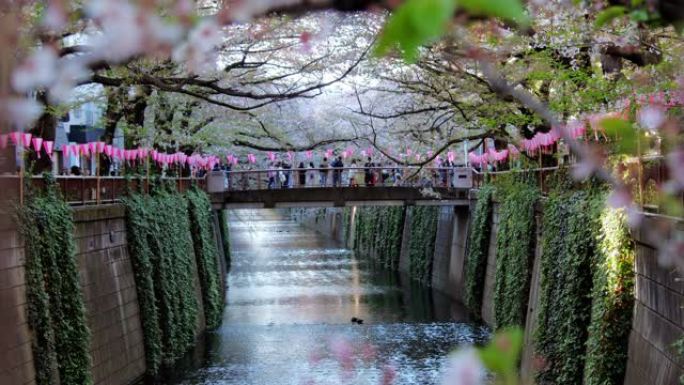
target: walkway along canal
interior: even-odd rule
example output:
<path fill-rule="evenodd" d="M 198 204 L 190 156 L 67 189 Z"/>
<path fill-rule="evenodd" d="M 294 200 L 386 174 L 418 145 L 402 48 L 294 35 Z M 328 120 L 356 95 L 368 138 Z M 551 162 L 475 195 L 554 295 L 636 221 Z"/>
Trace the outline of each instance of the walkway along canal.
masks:
<path fill-rule="evenodd" d="M 445 356 L 456 347 L 485 341 L 488 333 L 486 328 L 468 322 L 462 307 L 445 296 L 417 283 L 401 279 L 397 274 L 384 269 L 377 269 L 362 261 L 336 241 L 294 222 L 285 211 L 265 210 L 237 210 L 230 213 L 231 269 L 228 281 L 227 300 L 222 327 L 208 336 L 205 356 L 196 367 L 182 371 L 168 384 L 249 384 L 260 385 L 279 384 L 381 384 L 383 376 L 395 375 L 394 384 L 439 384 L 440 367 Z M 352 323 L 351 318 L 362 320 L 362 324 Z"/>

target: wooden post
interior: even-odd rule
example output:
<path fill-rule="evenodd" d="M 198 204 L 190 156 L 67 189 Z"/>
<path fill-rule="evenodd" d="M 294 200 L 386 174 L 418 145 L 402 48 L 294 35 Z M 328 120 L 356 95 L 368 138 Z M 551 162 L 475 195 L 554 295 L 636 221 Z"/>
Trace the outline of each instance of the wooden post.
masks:
<path fill-rule="evenodd" d="M 145 191 L 149 196 L 149 188 L 150 168 L 150 157 L 148 152 L 146 159 L 146 181 Z"/>
<path fill-rule="evenodd" d="M 96 204 L 100 205 L 100 174 L 99 170 L 100 162 L 100 154 L 95 151 L 96 153 Z"/>
<path fill-rule="evenodd" d="M 22 151 L 22 153 L 19 174 L 19 197 L 20 205 L 23 206 L 24 199 L 23 195 L 24 195 L 24 156 Z"/>

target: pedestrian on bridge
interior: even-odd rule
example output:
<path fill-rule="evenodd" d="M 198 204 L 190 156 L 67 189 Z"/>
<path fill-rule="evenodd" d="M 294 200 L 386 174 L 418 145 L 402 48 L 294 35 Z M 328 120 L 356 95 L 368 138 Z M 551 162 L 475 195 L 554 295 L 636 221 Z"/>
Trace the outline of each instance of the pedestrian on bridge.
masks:
<path fill-rule="evenodd" d="M 299 187 L 304 187 L 306 184 L 306 170 L 305 166 L 303 162 L 299 162 L 301 163 L 298 166 L 298 177 Z"/>
<path fill-rule="evenodd" d="M 307 172 L 306 170 L 307 176 L 307 187 L 311 187 L 315 186 L 316 173 L 315 166 L 313 162 L 310 162 L 309 165 Z"/>
<path fill-rule="evenodd" d="M 370 187 L 374 186 L 374 174 L 373 170 L 374 164 L 371 157 L 366 158 L 368 161 L 364 164 L 365 174 L 365 182 L 366 186 Z"/>
<path fill-rule="evenodd" d="M 363 178 L 363 169 L 359 168 L 357 163 L 356 160 L 353 160 L 351 165 L 350 176 L 350 186 L 353 187 L 358 187 L 360 183 L 360 182 Z"/>
<path fill-rule="evenodd" d="M 322 162 L 320 165 L 320 185 L 323 187 L 327 186 L 328 169 L 329 166 L 327 157 L 324 157 Z"/>
<path fill-rule="evenodd" d="M 341 155 L 340 157 L 339 155 L 333 162 L 331 165 L 334 168 L 333 173 L 333 187 L 340 187 L 341 177 L 341 170 L 344 166 Z"/>
<path fill-rule="evenodd" d="M 276 164 L 272 161 L 271 161 L 268 166 L 269 169 L 267 173 L 268 177 L 268 189 L 274 189 L 276 186 L 276 181 L 277 173 L 276 168 L 277 168 Z"/>

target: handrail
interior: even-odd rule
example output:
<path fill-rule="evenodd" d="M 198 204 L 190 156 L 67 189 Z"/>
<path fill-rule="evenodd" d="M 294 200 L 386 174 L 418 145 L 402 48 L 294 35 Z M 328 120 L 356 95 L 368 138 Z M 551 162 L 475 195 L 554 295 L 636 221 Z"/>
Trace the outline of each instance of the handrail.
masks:
<path fill-rule="evenodd" d="M 177 191 L 184 192 L 193 184 L 198 185 L 202 188 L 206 188 L 206 177 L 155 177 L 97 176 L 75 175 L 54 175 L 54 179 L 67 203 L 71 205 L 84 205 L 120 202 L 123 197 L 130 191 L 146 194 L 150 192 L 150 186 L 153 179 L 171 183 Z M 42 175 L 34 175 L 27 177 L 15 174 L 0 175 L 0 196 L 8 201 L 16 199 L 19 203 L 23 205 L 24 193 L 23 185 L 29 177 L 29 183 L 40 190 L 46 186 Z"/>
<path fill-rule="evenodd" d="M 397 169 L 406 170 L 445 170 L 462 169 L 466 168 L 475 170 L 471 167 L 462 166 L 446 167 L 430 167 L 408 166 L 381 166 L 365 167 L 361 166 L 353 167 L 332 167 L 332 166 L 325 168 L 317 167 L 311 168 L 307 167 L 303 168 L 295 167 L 285 169 L 281 168 L 277 168 L 242 170 L 213 170 L 216 171 L 224 171 L 228 173 L 238 174 L 251 173 L 281 172 L 322 171 L 333 171 L 356 170 L 399 170 Z"/>
<path fill-rule="evenodd" d="M 434 187 L 467 188 L 472 187 L 472 175 L 471 168 L 462 166 L 446 167 L 426 167 L 391 165 L 378 165 L 371 167 L 328 167 L 286 168 L 273 168 L 249 170 L 214 170 L 210 172 L 207 184 L 209 192 L 232 191 L 245 191 L 287 188 L 353 187 L 391 186 L 398 187 Z M 457 179 L 461 181 L 463 173 L 467 174 L 467 185 L 454 183 Z"/>

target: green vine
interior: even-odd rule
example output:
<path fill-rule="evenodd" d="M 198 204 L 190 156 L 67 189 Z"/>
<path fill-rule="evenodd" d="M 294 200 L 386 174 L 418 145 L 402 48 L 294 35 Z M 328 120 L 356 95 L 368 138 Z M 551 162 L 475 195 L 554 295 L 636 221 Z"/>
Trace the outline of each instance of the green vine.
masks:
<path fill-rule="evenodd" d="M 195 293 L 193 272 L 195 268 L 193 258 L 194 253 L 189 220 L 187 199 L 180 194 L 159 187 L 152 196 L 139 197 L 135 195 L 125 200 L 127 211 L 129 246 L 133 260 L 143 321 L 147 359 L 149 374 L 157 374 L 159 362 L 170 364 L 180 357 L 193 345 L 199 305 Z"/>
<path fill-rule="evenodd" d="M 74 224 L 71 210 L 61 197 L 59 190 L 50 175 L 45 175 L 47 186 L 46 191 L 29 197 L 25 205 L 18 209 L 19 230 L 25 240 L 28 313 L 28 322 L 34 336 L 32 345 L 36 372 L 36 381 L 38 385 L 58 384 L 67 385 L 82 385 L 91 383 L 90 333 L 86 321 L 85 310 L 75 254 L 75 244 L 73 236 Z"/>
<path fill-rule="evenodd" d="M 439 208 L 432 206 L 417 206 L 412 209 L 411 224 L 411 235 L 409 241 L 409 252 L 408 256 L 409 262 L 409 273 L 410 277 L 429 285 L 431 281 L 431 277 L 435 242 L 439 212 Z"/>
<path fill-rule="evenodd" d="M 218 214 L 218 220 L 219 224 L 223 251 L 227 270 L 229 269 L 231 264 L 230 241 L 229 236 L 230 232 L 229 231 L 228 222 L 226 218 L 226 212 L 222 209 Z"/>
<path fill-rule="evenodd" d="M 512 326 L 523 326 L 525 321 L 531 273 L 531 262 L 534 255 L 535 233 L 535 204 L 540 196 L 537 189 L 529 183 L 518 178 L 511 179 L 501 178 L 496 182 L 497 192 L 497 199 L 501 202 L 499 213 L 499 226 L 497 234 L 496 255 L 496 277 L 494 299 L 495 317 L 497 328 Z"/>
<path fill-rule="evenodd" d="M 206 193 L 198 188 L 194 187 L 186 193 L 188 203 L 190 224 L 202 293 L 206 324 L 208 329 L 214 329 L 220 326 L 224 304 L 222 292 L 221 275 L 218 258 L 218 251 L 213 231 L 211 211 L 211 203 Z"/>
<path fill-rule="evenodd" d="M 546 366 L 537 373 L 537 384 L 575 384 L 582 383 L 583 371 L 585 360 L 585 345 L 587 338 L 587 327 L 591 313 L 591 298 L 587 295 L 592 289 L 591 262 L 596 252 L 596 235 L 600 228 L 599 220 L 604 198 L 604 193 L 591 190 L 569 192 L 561 185 L 559 189 L 551 193 L 544 207 L 542 249 L 540 272 L 540 304 L 538 326 L 535 332 L 535 343 L 537 351 L 545 360 Z"/>
<path fill-rule="evenodd" d="M 373 256 L 375 262 L 385 267 L 393 269 L 398 269 L 399 260 L 404 222 L 404 207 L 358 207 L 356 213 L 356 221 L 354 250 L 362 255 L 367 256 Z"/>
<path fill-rule="evenodd" d="M 591 322 L 587 344 L 587 354 L 585 372 L 585 385 L 623 384 L 626 368 L 629 334 L 631 329 L 635 280 L 633 268 L 635 257 L 635 246 L 627 228 L 625 211 L 606 208 L 601 215 L 601 227 L 598 239 L 599 250 L 593 262 L 593 281 Z"/>
<path fill-rule="evenodd" d="M 684 358 L 684 336 L 681 336 L 673 345 L 673 347 L 679 356 L 681 358 L 679 359 Z M 680 375 L 679 381 L 680 385 L 684 385 L 684 375 Z"/>
<path fill-rule="evenodd" d="M 350 236 L 351 228 L 351 208 L 347 207 L 346 207 L 342 209 L 342 215 L 343 237 L 343 241 L 345 245 L 349 245 Z"/>
<path fill-rule="evenodd" d="M 464 285 L 465 289 L 464 302 L 468 309 L 477 317 L 481 318 L 481 312 L 485 278 L 486 273 L 488 249 L 490 240 L 492 204 L 492 196 L 494 192 L 494 187 L 490 185 L 485 185 L 479 190 L 476 204 L 471 222 L 468 243 L 468 249 L 464 269 Z"/>

